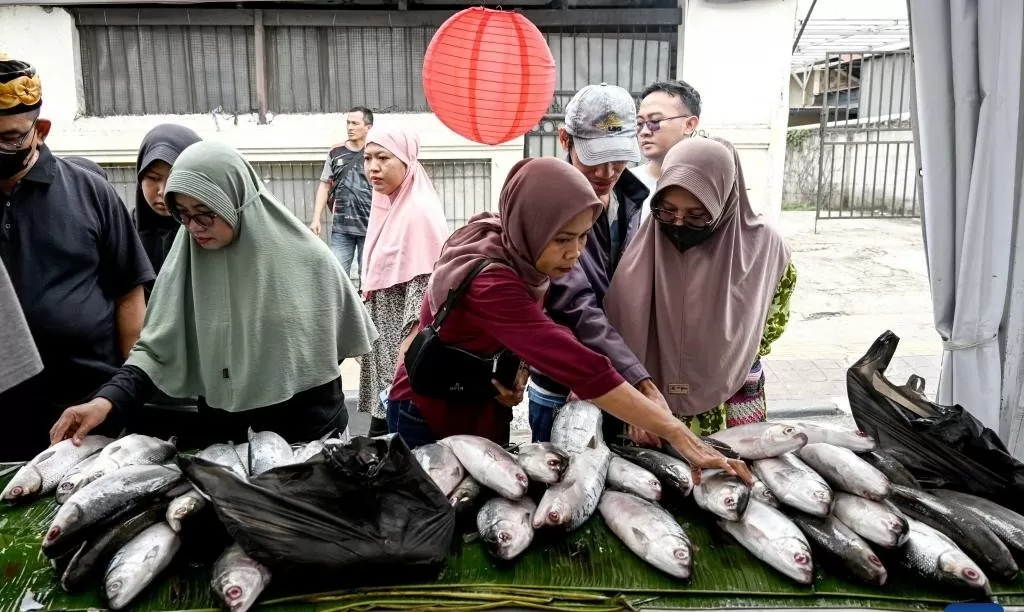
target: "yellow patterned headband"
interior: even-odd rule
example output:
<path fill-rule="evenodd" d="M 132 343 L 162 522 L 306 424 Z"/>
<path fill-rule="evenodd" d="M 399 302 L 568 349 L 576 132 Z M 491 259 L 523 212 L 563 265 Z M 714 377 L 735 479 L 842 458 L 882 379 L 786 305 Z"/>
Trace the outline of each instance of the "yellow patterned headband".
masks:
<path fill-rule="evenodd" d="M 7 63 L 14 64 L 14 74 L 20 74 L 11 80 L 4 82 L 0 82 L 0 114 L 12 114 L 24 112 L 16 108 L 24 105 L 26 111 L 35 109 L 41 105 L 42 97 L 41 81 L 30 65 L 14 60 L 4 53 L 0 51 L 0 63 Z"/>

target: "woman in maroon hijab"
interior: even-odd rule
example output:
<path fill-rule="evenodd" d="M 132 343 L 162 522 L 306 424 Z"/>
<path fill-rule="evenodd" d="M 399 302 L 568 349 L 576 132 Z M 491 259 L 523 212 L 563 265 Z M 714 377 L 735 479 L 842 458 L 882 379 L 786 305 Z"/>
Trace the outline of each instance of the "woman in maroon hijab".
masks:
<path fill-rule="evenodd" d="M 789 315 L 789 300 L 797 280 L 789 249 L 778 231 L 753 211 L 748 199 L 738 156 L 730 143 L 708 138 L 691 138 L 680 142 L 668 152 L 652 200 L 652 213 L 633 240 L 620 263 L 604 303 L 609 319 L 658 384 L 672 412 L 699 435 L 711 435 L 726 428 L 765 420 L 764 375 L 760 360 L 783 331 Z"/>
<path fill-rule="evenodd" d="M 567 274 L 576 263 L 585 244 L 586 234 L 603 207 L 586 178 L 569 164 L 555 158 L 528 158 L 518 163 L 509 174 L 499 199 L 500 216 L 489 212 L 478 215 L 450 236 L 434 269 L 421 310 L 421 326 L 430 325 L 447 296 L 485 258 L 496 260 L 475 277 L 438 332 L 443 343 L 479 355 L 492 355 L 504 347 L 532 366 L 619 419 L 662 437 L 677 448 L 694 468 L 721 468 L 751 480 L 742 462 L 728 460 L 699 440 L 689 429 L 630 385 L 616 371 L 607 358 L 583 346 L 567 328 L 557 325 L 541 310 L 550 279 Z M 462 406 L 414 393 L 402 357 L 388 403 L 389 431 L 400 434 L 411 448 L 451 435 L 474 434 L 505 444 L 508 440 L 513 407 L 522 394 L 499 386 L 499 398 Z"/>

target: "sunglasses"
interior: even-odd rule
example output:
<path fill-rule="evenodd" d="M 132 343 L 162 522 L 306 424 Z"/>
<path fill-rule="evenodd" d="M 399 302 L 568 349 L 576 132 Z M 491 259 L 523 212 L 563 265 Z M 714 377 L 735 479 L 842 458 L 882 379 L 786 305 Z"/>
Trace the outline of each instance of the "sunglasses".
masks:
<path fill-rule="evenodd" d="M 660 128 L 661 122 L 681 118 L 687 118 L 695 116 L 688 113 L 688 115 L 682 115 L 671 117 L 662 118 L 657 120 L 638 120 L 637 125 L 638 131 L 645 128 L 651 132 L 657 132 Z"/>

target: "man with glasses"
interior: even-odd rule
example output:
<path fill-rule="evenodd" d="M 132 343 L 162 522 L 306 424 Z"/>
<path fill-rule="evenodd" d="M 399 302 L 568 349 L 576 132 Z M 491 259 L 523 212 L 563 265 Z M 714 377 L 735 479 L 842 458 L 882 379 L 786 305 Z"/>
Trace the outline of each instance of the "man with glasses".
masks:
<path fill-rule="evenodd" d="M 66 406 L 82 402 L 114 374 L 141 333 L 145 309 L 142 285 L 154 279 L 153 270 L 135 232 L 128 212 L 112 186 L 99 175 L 53 155 L 44 142 L 51 129 L 50 121 L 40 116 L 42 100 L 40 79 L 31 65 L 0 54 L 0 260 L 6 268 L 42 361 L 43 371 L 0 394 L 4 418 L 0 433 L 0 460 L 29 459 L 49 444 L 49 429 Z"/>
<path fill-rule="evenodd" d="M 698 126 L 701 109 L 701 99 L 699 94 L 691 85 L 681 80 L 655 82 L 643 91 L 638 117 L 638 136 L 642 153 L 649 163 L 630 169 L 650 190 L 650 194 L 654 193 L 656 183 L 661 174 L 661 166 L 667 153 L 675 144 L 695 134 Z M 651 213 L 649 194 L 641 208 L 641 221 Z"/>

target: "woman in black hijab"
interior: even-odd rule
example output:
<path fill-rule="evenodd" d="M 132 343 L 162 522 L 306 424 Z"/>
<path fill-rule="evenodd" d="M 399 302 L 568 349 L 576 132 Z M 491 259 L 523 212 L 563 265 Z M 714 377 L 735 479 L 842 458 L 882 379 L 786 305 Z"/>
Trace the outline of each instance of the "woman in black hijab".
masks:
<path fill-rule="evenodd" d="M 140 145 L 136 166 L 137 176 L 134 217 L 138 235 L 156 273 L 159 273 L 165 258 L 181 225 L 172 219 L 164 201 L 164 187 L 172 166 L 182 151 L 189 146 L 203 140 L 192 130 L 183 126 L 172 124 L 161 124 L 149 131 Z M 148 297 L 150 287 L 146 292 Z"/>

